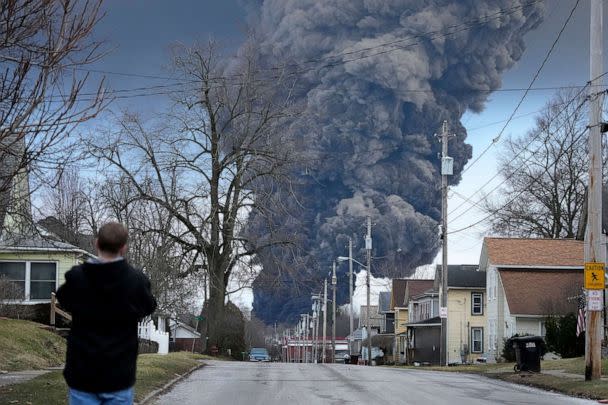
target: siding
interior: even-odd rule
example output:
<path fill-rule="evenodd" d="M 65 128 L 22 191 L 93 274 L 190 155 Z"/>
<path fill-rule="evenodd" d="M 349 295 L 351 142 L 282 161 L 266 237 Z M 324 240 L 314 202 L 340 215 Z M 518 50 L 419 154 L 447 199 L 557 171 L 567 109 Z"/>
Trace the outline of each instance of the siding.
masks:
<path fill-rule="evenodd" d="M 457 363 L 469 361 L 474 361 L 479 357 L 483 356 L 485 353 L 471 353 L 472 343 L 470 336 L 470 331 L 472 327 L 479 327 L 483 328 L 484 352 L 486 351 L 487 345 L 488 334 L 486 325 L 487 321 L 486 313 L 487 307 L 487 300 L 485 291 L 481 290 L 465 289 L 461 290 L 451 289 L 448 293 L 448 353 L 449 357 L 448 362 L 453 363 Z M 484 315 L 472 315 L 471 310 L 471 292 L 478 292 L 483 293 L 484 299 Z"/>
<path fill-rule="evenodd" d="M 530 318 L 516 317 L 516 330 L 519 335 L 525 334 L 536 335 L 541 335 L 541 322 L 543 321 L 543 317 L 536 317 Z"/>
<path fill-rule="evenodd" d="M 58 265 L 58 272 L 57 287 L 65 282 L 65 273 L 70 270 L 72 266 L 79 264 L 81 255 L 79 253 L 69 252 L 7 252 L 3 253 L 0 253 L 0 261 L 47 261 L 56 262 Z"/>

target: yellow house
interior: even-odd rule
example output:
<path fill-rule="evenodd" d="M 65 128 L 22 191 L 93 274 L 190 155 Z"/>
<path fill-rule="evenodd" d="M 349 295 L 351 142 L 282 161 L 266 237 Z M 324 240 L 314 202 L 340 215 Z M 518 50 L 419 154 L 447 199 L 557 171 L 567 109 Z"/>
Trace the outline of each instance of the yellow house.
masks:
<path fill-rule="evenodd" d="M 409 307 L 409 298 L 417 295 L 433 286 L 433 280 L 394 279 L 393 282 L 391 298 L 391 308 L 393 308 L 395 313 L 395 362 L 403 364 L 407 362 L 407 324 L 409 320 L 408 305 Z"/>
<path fill-rule="evenodd" d="M 2 290 L 4 295 L 1 299 L 10 303 L 25 305 L 48 304 L 51 299 L 51 294 L 65 281 L 65 273 L 73 266 L 81 262 L 87 256 L 91 254 L 75 246 L 61 241 L 54 235 L 33 223 L 31 212 L 31 207 L 28 177 L 25 172 L 21 172 L 10 180 L 10 187 L 5 187 L 4 191 L 0 191 L 0 278 L 6 287 Z M 33 316 L 38 320 L 47 322 L 48 305 L 43 305 L 41 311 Z"/>
<path fill-rule="evenodd" d="M 448 363 L 463 363 L 474 362 L 481 357 L 486 357 L 487 338 L 485 328 L 487 320 L 486 313 L 487 298 L 485 293 L 486 281 L 486 273 L 477 270 L 477 266 L 459 265 L 450 265 L 448 271 Z M 439 284 L 441 269 L 439 265 L 436 274 L 436 285 Z"/>

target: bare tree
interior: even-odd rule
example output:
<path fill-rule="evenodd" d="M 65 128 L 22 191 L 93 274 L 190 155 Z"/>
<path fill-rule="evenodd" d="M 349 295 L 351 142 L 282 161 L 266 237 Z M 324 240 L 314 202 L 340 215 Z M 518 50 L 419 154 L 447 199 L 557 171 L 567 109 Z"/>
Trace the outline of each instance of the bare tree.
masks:
<path fill-rule="evenodd" d="M 127 259 L 146 273 L 150 277 L 153 293 L 158 303 L 158 311 L 168 315 L 176 316 L 192 311 L 201 288 L 199 279 L 202 274 L 186 274 L 183 269 L 192 267 L 191 261 L 194 255 L 183 252 L 182 246 L 170 236 L 171 228 L 176 225 L 176 220 L 168 214 L 155 203 L 137 198 L 137 193 L 124 177 L 106 179 L 103 190 L 98 196 L 107 219 L 118 220 L 126 226 L 129 232 Z"/>
<path fill-rule="evenodd" d="M 77 125 L 94 117 L 105 105 L 102 89 L 103 80 L 88 94 L 83 93 L 90 83 L 89 74 L 80 71 L 101 56 L 100 43 L 91 39 L 91 33 L 101 17 L 100 8 L 102 0 L 4 0 L 0 5 L 0 198 L 6 200 L 6 193 L 11 187 L 13 179 L 17 172 L 24 169 L 42 176 L 60 173 L 59 169 L 70 160 L 73 143 L 70 134 Z M 0 201 L 0 205 L 6 206 L 6 201 Z"/>
<path fill-rule="evenodd" d="M 267 70 L 258 64 L 255 51 L 245 48 L 237 57 L 229 59 L 221 58 L 214 43 L 204 46 L 176 47 L 173 65 L 176 77 L 193 85 L 175 98 L 172 111 L 156 123 L 144 122 L 138 117 L 126 114 L 119 123 L 120 131 L 106 138 L 110 142 L 90 144 L 94 156 L 120 170 L 134 192 L 132 199 L 153 203 L 163 216 L 173 221 L 170 226 L 147 229 L 165 235 L 181 246 L 182 254 L 189 255 L 191 265 L 181 275 L 187 275 L 204 269 L 209 275 L 209 296 L 207 302 L 206 334 L 211 345 L 220 345 L 217 326 L 224 315 L 227 286 L 234 271 L 241 266 L 252 266 L 256 254 L 277 244 L 289 244 L 288 238 L 265 237 L 262 241 L 246 234 L 244 226 L 249 212 L 254 209 L 262 213 L 272 211 L 275 207 L 267 186 L 269 182 L 277 185 L 288 182 L 292 153 L 283 127 L 294 115 L 287 77 L 274 70 Z"/>
<path fill-rule="evenodd" d="M 586 123 L 586 115 L 583 96 L 567 91 L 558 93 L 548 104 L 545 110 L 536 120 L 536 127 L 524 136 L 517 138 L 510 138 L 506 141 L 505 148 L 499 163 L 499 169 L 505 179 L 504 187 L 501 193 L 503 197 L 493 200 L 486 200 L 485 209 L 493 215 L 491 221 L 493 230 L 501 234 L 526 237 L 573 238 L 577 236 L 578 226 L 585 202 L 585 193 L 587 180 Z"/>

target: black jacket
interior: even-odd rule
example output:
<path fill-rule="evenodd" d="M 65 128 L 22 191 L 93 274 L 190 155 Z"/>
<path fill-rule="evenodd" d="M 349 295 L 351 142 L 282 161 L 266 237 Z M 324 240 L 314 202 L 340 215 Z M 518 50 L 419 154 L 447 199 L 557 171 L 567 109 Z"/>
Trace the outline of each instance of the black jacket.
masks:
<path fill-rule="evenodd" d="M 73 318 L 67 342 L 67 353 L 64 374 L 67 384 L 72 388 L 88 392 L 111 392 L 126 389 L 134 385 L 135 380 L 138 345 L 137 324 L 140 319 L 152 313 L 156 307 L 156 302 L 150 291 L 150 282 L 142 272 L 133 268 L 124 259 L 115 262 L 97 263 L 87 263 L 74 267 L 66 273 L 66 282 L 57 290 L 57 298 L 64 309 L 71 313 Z"/>

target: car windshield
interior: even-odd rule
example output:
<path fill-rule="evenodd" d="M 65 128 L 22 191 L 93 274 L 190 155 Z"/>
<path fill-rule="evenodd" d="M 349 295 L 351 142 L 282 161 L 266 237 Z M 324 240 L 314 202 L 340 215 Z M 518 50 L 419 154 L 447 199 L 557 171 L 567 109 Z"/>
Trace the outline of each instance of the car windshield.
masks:
<path fill-rule="evenodd" d="M 267 355 L 268 353 L 266 349 L 262 348 L 252 348 L 251 350 L 251 354 L 254 355 Z"/>

